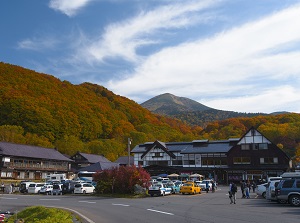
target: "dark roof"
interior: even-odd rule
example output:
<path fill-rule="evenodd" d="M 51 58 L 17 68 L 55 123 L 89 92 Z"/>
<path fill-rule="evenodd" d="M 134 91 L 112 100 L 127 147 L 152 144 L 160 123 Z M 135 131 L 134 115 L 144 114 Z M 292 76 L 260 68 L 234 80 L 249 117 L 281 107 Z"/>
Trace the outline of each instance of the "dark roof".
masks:
<path fill-rule="evenodd" d="M 225 153 L 229 151 L 232 147 L 232 145 L 237 143 L 239 139 L 231 139 L 227 140 L 217 140 L 213 141 L 203 140 L 196 140 L 189 142 L 172 142 L 164 143 L 165 147 L 166 147 L 167 151 L 174 153 L 174 152 L 187 153 Z M 132 153 L 142 153 L 144 154 L 148 152 L 149 148 L 154 146 L 155 142 L 149 143 L 148 141 L 147 143 L 138 145 L 133 148 Z"/>
<path fill-rule="evenodd" d="M 73 162 L 73 161 L 62 154 L 58 151 L 54 149 L 28 145 L 18 144 L 6 142 L 0 142 L 0 155 L 5 156 L 24 157 L 41 159 L 54 160 Z"/>
<path fill-rule="evenodd" d="M 81 155 L 83 157 L 90 163 L 105 162 L 112 162 L 103 156 L 102 155 L 90 154 L 78 152 L 77 154 Z"/>
<path fill-rule="evenodd" d="M 128 156 L 121 156 L 114 162 L 116 163 L 120 163 L 118 164 L 124 165 L 124 164 L 128 165 Z M 133 165 L 134 163 L 134 158 L 132 155 L 130 158 L 130 165 Z"/>
<path fill-rule="evenodd" d="M 96 172 L 104 170 L 113 168 L 114 167 L 118 167 L 119 165 L 118 163 L 108 162 L 98 162 L 96 163 L 91 165 L 80 169 L 76 172 L 83 171 Z"/>

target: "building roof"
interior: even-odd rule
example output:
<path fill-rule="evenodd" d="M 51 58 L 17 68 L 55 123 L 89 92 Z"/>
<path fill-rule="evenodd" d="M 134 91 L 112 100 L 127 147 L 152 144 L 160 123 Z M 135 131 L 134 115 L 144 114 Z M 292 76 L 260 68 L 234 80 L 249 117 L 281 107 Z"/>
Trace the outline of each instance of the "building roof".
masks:
<path fill-rule="evenodd" d="M 164 144 L 168 151 L 173 153 L 175 152 L 179 152 L 183 154 L 193 153 L 226 153 L 232 148 L 233 144 L 238 142 L 239 139 L 231 139 L 227 140 L 218 140 L 214 141 L 204 140 L 196 140 L 189 142 L 174 142 L 164 143 Z M 150 143 L 148 141 L 147 143 L 138 145 L 133 148 L 132 153 L 141 153 L 145 154 L 149 148 L 155 144 L 155 142 Z"/>
<path fill-rule="evenodd" d="M 64 161 L 73 162 L 73 161 L 62 154 L 58 151 L 54 149 L 35 146 L 19 144 L 12 143 L 6 142 L 0 142 L 0 154 L 1 156 L 18 157 L 23 157 L 40 159 Z"/>
<path fill-rule="evenodd" d="M 79 152 L 77 152 L 73 157 L 72 155 L 72 159 L 76 154 L 78 154 L 85 158 L 88 163 L 106 162 L 112 162 L 103 156 L 102 155 L 90 154 Z"/>
<path fill-rule="evenodd" d="M 120 156 L 115 162 L 115 163 L 119 163 L 121 165 L 128 165 L 128 156 Z M 132 155 L 130 158 L 130 165 L 133 165 L 134 163 L 134 158 Z"/>
<path fill-rule="evenodd" d="M 114 167 L 118 167 L 119 165 L 118 163 L 108 162 L 97 162 L 89 166 L 79 169 L 77 172 L 81 171 L 96 172 L 104 170 L 113 168 Z"/>

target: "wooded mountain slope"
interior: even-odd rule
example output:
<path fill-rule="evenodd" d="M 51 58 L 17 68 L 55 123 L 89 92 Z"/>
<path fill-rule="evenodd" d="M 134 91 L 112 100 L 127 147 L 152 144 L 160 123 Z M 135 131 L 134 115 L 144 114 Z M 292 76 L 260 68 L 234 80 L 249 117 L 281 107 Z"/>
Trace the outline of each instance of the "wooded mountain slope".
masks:
<path fill-rule="evenodd" d="M 135 102 L 124 97 L 116 95 L 104 87 L 89 83 L 74 85 L 66 81 L 62 81 L 52 76 L 35 72 L 21 67 L 8 64 L 0 63 L 0 141 L 6 141 L 47 147 L 51 148 L 56 147 L 60 152 L 71 155 L 78 151 L 103 155 L 112 161 L 127 153 L 127 139 L 132 138 L 132 146 L 149 141 L 159 140 L 164 142 L 187 141 L 198 139 L 226 139 L 236 137 L 240 138 L 253 125 L 273 142 L 278 145 L 296 161 L 300 162 L 300 114 L 295 113 L 263 116 L 262 115 L 249 118 L 234 118 L 208 123 L 204 129 L 198 126 L 190 127 L 177 120 L 153 114 Z"/>
<path fill-rule="evenodd" d="M 21 142 L 31 144 L 56 147 L 63 153 L 71 154 L 79 150 L 99 154 L 103 154 L 113 160 L 126 153 L 127 143 L 127 138 L 130 137 L 135 144 L 158 139 L 165 141 L 192 140 L 199 129 L 189 127 L 178 121 L 155 115 L 135 102 L 126 98 L 117 95 L 103 87 L 94 84 L 86 83 L 78 85 L 74 85 L 66 81 L 62 81 L 52 76 L 35 72 L 21 67 L 3 63 L 0 63 L 0 125 L 5 133 L 0 140 Z M 15 137 L 15 139 L 9 139 L 9 137 Z M 26 136 L 25 138 L 20 137 L 21 135 Z"/>

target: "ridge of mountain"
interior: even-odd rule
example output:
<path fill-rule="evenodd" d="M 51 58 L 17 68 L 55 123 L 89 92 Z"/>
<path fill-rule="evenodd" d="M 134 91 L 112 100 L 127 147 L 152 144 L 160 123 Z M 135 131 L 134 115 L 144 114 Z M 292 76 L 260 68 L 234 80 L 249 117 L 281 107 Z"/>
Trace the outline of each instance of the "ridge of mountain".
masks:
<path fill-rule="evenodd" d="M 149 110 L 154 113 L 162 115 L 173 115 L 184 112 L 204 111 L 212 109 L 213 108 L 211 108 L 191 99 L 184 97 L 179 97 L 169 93 L 166 93 L 159 95 L 152 98 L 140 104 L 143 107 Z"/>
<path fill-rule="evenodd" d="M 269 115 L 265 113 L 246 113 L 230 111 L 220 110 L 209 107 L 191 99 L 184 97 L 179 97 L 169 93 L 165 93 L 154 97 L 140 104 L 142 106 L 152 112 L 160 115 L 167 116 L 178 119 L 189 125 L 193 126 L 198 125 L 204 127 L 210 122 L 228 119 L 228 118 L 247 117 L 253 117 L 261 115 Z M 279 112 L 284 114 L 286 112 Z"/>

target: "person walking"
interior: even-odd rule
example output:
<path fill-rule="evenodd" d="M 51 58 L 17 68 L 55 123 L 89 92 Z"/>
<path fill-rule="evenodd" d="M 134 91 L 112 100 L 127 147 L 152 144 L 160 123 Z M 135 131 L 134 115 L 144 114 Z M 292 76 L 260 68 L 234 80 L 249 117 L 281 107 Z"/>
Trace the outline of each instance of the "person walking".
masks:
<path fill-rule="evenodd" d="M 244 180 L 242 180 L 241 185 L 242 198 L 245 198 L 246 197 L 245 193 L 246 183 L 245 184 Z"/>
<path fill-rule="evenodd" d="M 206 193 L 208 193 L 209 189 L 209 181 L 206 181 L 206 189 L 205 187 Z"/>
<path fill-rule="evenodd" d="M 236 197 L 237 187 L 235 183 L 233 182 L 232 182 L 229 187 L 229 192 L 230 204 L 236 204 Z"/>
<path fill-rule="evenodd" d="M 212 193 L 216 192 L 215 191 L 215 183 L 212 179 L 211 183 L 212 185 Z"/>
<path fill-rule="evenodd" d="M 257 187 L 255 181 L 253 181 L 252 185 L 253 193 L 255 193 L 256 187 Z"/>

